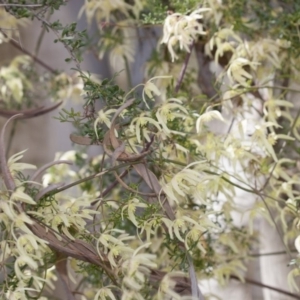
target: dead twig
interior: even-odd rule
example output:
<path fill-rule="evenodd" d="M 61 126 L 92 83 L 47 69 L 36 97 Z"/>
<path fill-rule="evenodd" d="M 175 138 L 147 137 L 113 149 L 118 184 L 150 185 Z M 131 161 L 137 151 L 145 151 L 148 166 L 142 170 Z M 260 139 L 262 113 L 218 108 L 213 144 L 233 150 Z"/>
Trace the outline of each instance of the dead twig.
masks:
<path fill-rule="evenodd" d="M 0 116 L 7 118 L 10 118 L 15 115 L 20 114 L 22 114 L 17 118 L 22 119 L 27 119 L 32 118 L 43 115 L 54 110 L 59 107 L 62 103 L 63 102 L 60 102 L 56 104 L 47 108 L 41 107 L 33 109 L 21 110 L 6 110 L 0 109 Z"/>

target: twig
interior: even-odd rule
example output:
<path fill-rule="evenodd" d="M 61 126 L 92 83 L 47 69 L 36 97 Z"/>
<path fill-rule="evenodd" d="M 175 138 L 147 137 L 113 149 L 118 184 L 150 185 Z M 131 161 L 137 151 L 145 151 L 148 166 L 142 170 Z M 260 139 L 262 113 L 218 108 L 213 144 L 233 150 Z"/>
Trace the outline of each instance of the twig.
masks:
<path fill-rule="evenodd" d="M 96 265 L 102 268 L 116 285 L 117 282 L 111 269 L 105 254 L 103 253 L 100 255 L 95 251 L 91 245 L 81 240 L 76 239 L 72 240 L 56 231 L 52 228 L 46 224 L 38 220 L 33 217 L 30 217 L 35 221 L 34 224 L 28 224 L 29 229 L 37 236 L 42 239 L 48 242 L 51 249 L 55 251 L 63 254 L 77 259 L 83 261 Z M 63 239 L 58 239 L 57 236 L 58 235 Z"/>
<path fill-rule="evenodd" d="M 192 295 L 195 299 L 204 300 L 204 297 L 197 283 L 197 278 L 192 258 L 189 253 L 187 248 L 185 249 L 187 253 L 187 257 L 189 264 L 189 271 L 191 286 L 191 291 Z M 195 43 L 194 39 L 189 47 L 189 51 L 186 56 L 185 60 L 182 67 L 175 87 L 175 94 L 177 94 L 181 86 L 188 64 L 191 54 L 195 44 Z M 173 214 L 173 211 L 170 206 L 169 208 L 170 208 L 172 212 Z"/>
<path fill-rule="evenodd" d="M 246 278 L 244 278 L 245 282 L 249 284 L 257 286 L 268 289 L 275 291 L 281 294 L 283 294 L 295 299 L 300 299 L 300 296 L 278 288 L 270 286 L 254 280 Z M 240 278 L 234 275 L 231 275 L 230 278 L 234 279 L 239 281 L 240 279 Z"/>
<path fill-rule="evenodd" d="M 283 245 L 286 250 L 286 253 L 289 255 L 290 259 L 293 259 L 293 257 L 290 250 L 284 241 L 282 234 L 278 225 L 275 219 L 269 206 L 263 196 L 258 192 L 257 194 L 261 199 L 265 206 L 274 225 L 281 241 Z M 297 267 L 299 267 L 299 264 L 296 262 Z"/>
<path fill-rule="evenodd" d="M 57 37 L 59 41 L 63 44 L 65 48 L 68 52 L 75 63 L 78 70 L 80 70 L 80 63 L 76 57 L 73 52 L 67 44 L 62 40 L 60 35 L 58 31 L 52 28 L 51 24 L 46 20 L 42 18 L 37 14 L 34 14 L 35 17 L 51 30 Z"/>
<path fill-rule="evenodd" d="M 180 88 L 186 71 L 191 54 L 194 47 L 195 42 L 193 41 L 189 47 L 189 52 L 187 54 L 181 70 L 175 87 L 175 94 L 177 94 Z"/>
<path fill-rule="evenodd" d="M 203 300 L 205 299 L 199 287 L 197 278 L 192 258 L 188 251 L 187 252 L 187 257 L 189 264 L 189 272 L 191 283 L 191 288 L 192 296 L 199 300 Z"/>
<path fill-rule="evenodd" d="M 30 181 L 33 181 L 43 172 L 52 166 L 59 164 L 67 164 L 72 165 L 73 163 L 72 161 L 66 160 L 61 160 L 57 161 L 51 162 L 47 164 L 46 164 L 40 168 L 30 177 Z"/>
<path fill-rule="evenodd" d="M 13 122 L 12 128 L 10 133 L 9 138 L 6 149 L 6 153 L 8 154 L 10 150 L 12 143 L 13 138 L 15 134 L 17 123 L 19 121 L 15 120 Z"/>
<path fill-rule="evenodd" d="M 132 87 L 132 81 L 130 72 L 129 63 L 127 58 L 124 54 L 123 57 L 125 64 L 126 73 L 127 77 L 127 82 L 130 90 Z"/>
<path fill-rule="evenodd" d="M 51 67 L 37 57 L 35 56 L 30 52 L 19 45 L 16 41 L 12 40 L 10 40 L 9 43 L 20 51 L 28 55 L 29 56 L 36 62 L 50 72 L 54 74 L 56 74 L 56 71 Z"/>
<path fill-rule="evenodd" d="M 275 162 L 270 173 L 270 174 L 267 179 L 263 186 L 260 190 L 261 191 L 263 191 L 267 186 L 272 177 L 275 170 L 278 164 L 278 162 Z M 300 117 L 300 109 L 299 109 L 292 125 L 287 135 L 290 136 L 293 130 L 296 125 L 298 120 Z M 287 143 L 287 142 L 285 139 L 278 153 L 279 155 L 282 152 Z"/>
<path fill-rule="evenodd" d="M 114 182 L 103 191 L 104 192 L 100 194 L 99 198 L 94 201 L 90 204 L 93 205 L 94 205 L 99 201 L 98 199 L 101 198 L 99 199 L 103 198 L 110 193 L 112 189 L 118 185 L 119 181 L 117 180 L 114 181 Z M 129 171 L 127 168 L 123 173 L 118 176 L 121 178 L 125 177 L 128 173 Z"/>
<path fill-rule="evenodd" d="M 19 7 L 34 8 L 41 7 L 44 5 L 38 4 L 12 4 L 8 3 L 6 4 L 0 4 L 0 7 Z"/>
<path fill-rule="evenodd" d="M 0 140 L 0 156 L 1 170 L 4 182 L 7 189 L 11 192 L 16 189 L 15 188 L 15 184 L 11 173 L 8 166 L 7 162 L 5 146 L 4 139 L 6 129 L 9 122 L 22 116 L 22 114 L 18 114 L 11 117 L 11 118 L 6 121 L 1 131 Z"/>
<path fill-rule="evenodd" d="M 34 52 L 34 56 L 37 57 L 38 55 L 39 49 L 40 51 L 40 46 L 41 46 L 44 35 L 46 31 L 46 27 L 44 26 L 43 26 L 39 35 L 36 45 Z M 51 11 L 49 10 L 46 18 L 47 18 L 48 22 L 51 15 Z"/>
<path fill-rule="evenodd" d="M 100 194 L 99 198 L 103 198 L 104 197 L 111 192 L 111 191 L 114 187 L 118 185 L 119 181 L 117 180 L 115 180 L 112 184 L 103 191 L 104 192 Z M 142 151 L 143 152 L 145 152 L 149 150 L 154 140 L 154 136 L 152 136 L 150 142 L 148 142 Z M 126 169 L 123 173 L 118 176 L 121 178 L 122 178 L 126 176 L 129 172 L 129 169 Z M 95 205 L 98 201 L 97 199 L 90 204 Z M 153 187 L 152 188 L 153 190 Z"/>
<path fill-rule="evenodd" d="M 0 116 L 4 117 L 9 118 L 15 115 L 20 114 L 20 119 L 27 119 L 39 116 L 45 114 L 54 110 L 62 104 L 62 102 L 60 102 L 58 103 L 53 105 L 49 107 L 44 108 L 43 106 L 34 109 L 20 110 L 6 110 L 0 109 Z"/>
<path fill-rule="evenodd" d="M 287 254 L 286 251 L 280 251 L 276 252 L 262 253 L 259 253 L 249 254 L 250 257 L 255 257 L 268 256 L 283 255 Z M 293 250 L 290 250 L 290 252 L 294 252 L 297 253 L 299 252 L 295 249 L 291 249 Z"/>
<path fill-rule="evenodd" d="M 124 167 L 130 166 L 134 164 L 138 164 L 140 162 L 126 162 L 128 163 L 121 164 L 117 166 L 107 169 L 103 171 L 86 177 L 69 184 L 63 186 L 63 187 L 55 189 L 54 191 L 51 191 L 51 195 L 53 195 L 68 189 L 74 186 L 78 185 L 82 183 L 93 179 L 104 175 L 105 174 Z"/>

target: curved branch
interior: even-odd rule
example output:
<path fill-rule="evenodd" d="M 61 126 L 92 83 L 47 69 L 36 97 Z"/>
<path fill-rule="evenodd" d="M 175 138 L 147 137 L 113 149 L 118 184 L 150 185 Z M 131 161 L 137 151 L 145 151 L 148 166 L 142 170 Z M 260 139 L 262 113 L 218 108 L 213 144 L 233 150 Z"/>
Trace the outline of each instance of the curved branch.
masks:
<path fill-rule="evenodd" d="M 0 140 L 0 156 L 1 170 L 4 182 L 6 187 L 9 191 L 13 191 L 14 190 L 16 186 L 13 178 L 8 166 L 6 158 L 6 153 L 4 139 L 6 129 L 8 124 L 13 120 L 22 117 L 22 114 L 15 114 L 15 115 L 9 118 L 5 123 L 1 131 Z"/>
<path fill-rule="evenodd" d="M 20 119 L 27 119 L 43 115 L 54 110 L 62 104 L 62 101 L 48 108 L 40 107 L 34 109 L 20 110 L 6 110 L 0 109 L 0 116 L 4 117 L 9 118 L 17 114 L 21 114 L 20 117 Z"/>
<path fill-rule="evenodd" d="M 300 296 L 289 292 L 275 287 L 270 286 L 254 280 L 246 278 L 244 278 L 245 282 L 251 285 L 260 286 L 258 287 L 269 289 L 275 291 L 279 293 L 290 297 L 296 299 L 300 299 Z M 235 280 L 240 280 L 237 276 L 233 275 L 232 275 L 229 277 Z"/>
<path fill-rule="evenodd" d="M 60 164 L 67 164 L 72 165 L 73 163 L 72 161 L 66 160 L 61 160 L 52 162 L 46 164 L 40 168 L 30 177 L 30 181 L 33 181 L 39 176 L 46 170 L 52 166 Z"/>

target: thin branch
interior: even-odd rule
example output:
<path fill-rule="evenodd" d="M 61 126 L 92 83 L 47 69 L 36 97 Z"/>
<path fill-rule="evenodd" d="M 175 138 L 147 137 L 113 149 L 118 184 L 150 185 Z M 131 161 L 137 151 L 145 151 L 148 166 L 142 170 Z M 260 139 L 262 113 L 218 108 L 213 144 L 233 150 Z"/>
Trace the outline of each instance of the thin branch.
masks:
<path fill-rule="evenodd" d="M 254 280 L 246 278 L 244 278 L 245 282 L 249 284 L 272 290 L 284 295 L 288 296 L 295 299 L 300 299 L 300 296 L 289 292 L 275 287 L 270 286 Z M 240 278 L 234 275 L 231 275 L 230 278 L 240 281 Z"/>
<path fill-rule="evenodd" d="M 16 186 L 11 173 L 8 166 L 7 162 L 5 146 L 4 139 L 6 129 L 9 122 L 22 116 L 22 114 L 17 114 L 8 119 L 4 125 L 1 131 L 0 140 L 0 156 L 1 170 L 5 186 L 11 193 L 15 188 Z"/>
<path fill-rule="evenodd" d="M 67 43 L 62 40 L 60 35 L 58 31 L 52 28 L 51 24 L 46 20 L 42 18 L 37 14 L 34 14 L 34 16 L 46 26 L 55 34 L 59 41 L 63 44 L 65 48 L 68 52 L 75 63 L 78 70 L 80 70 L 80 63 L 73 52 L 67 44 Z"/>
<path fill-rule="evenodd" d="M 280 239 L 282 243 L 282 244 L 286 250 L 287 254 L 289 255 L 290 259 L 293 259 L 293 257 L 290 250 L 284 241 L 284 239 L 282 235 L 281 231 L 275 219 L 269 206 L 266 201 L 262 195 L 258 193 L 257 195 L 260 197 L 266 208 L 273 223 L 275 227 Z M 297 267 L 299 267 L 299 264 L 296 262 Z"/>
<path fill-rule="evenodd" d="M 187 54 L 181 70 L 175 87 L 175 93 L 177 94 L 180 88 L 186 71 L 191 54 L 195 44 L 195 43 L 194 39 L 193 41 L 189 47 L 189 52 Z"/>
<path fill-rule="evenodd" d="M 113 188 L 117 186 L 120 183 L 118 182 L 120 181 L 116 180 L 104 190 L 103 193 L 100 194 L 99 198 L 92 202 L 91 205 L 95 205 L 99 200 L 99 199 L 103 198 L 111 192 Z M 129 171 L 127 168 L 123 173 L 118 176 L 121 178 L 121 179 L 127 175 Z"/>
<path fill-rule="evenodd" d="M 34 52 L 34 56 L 37 57 L 43 40 L 46 30 L 46 28 L 47 27 L 43 26 L 37 40 Z M 51 11 L 49 10 L 46 17 L 47 19 L 48 22 L 49 20 L 51 15 Z"/>
<path fill-rule="evenodd" d="M 15 134 L 18 120 L 14 120 L 13 123 L 12 128 L 10 133 L 9 138 L 6 149 L 6 153 L 8 154 L 10 150 L 12 144 L 13 138 Z"/>
<path fill-rule="evenodd" d="M 37 57 L 35 56 L 30 52 L 19 45 L 20 44 L 13 40 L 10 40 L 9 43 L 20 51 L 28 55 L 29 56 L 36 62 L 50 72 L 54 74 L 56 74 L 56 71 L 51 67 Z"/>
<path fill-rule="evenodd" d="M 99 254 L 92 246 L 84 241 L 78 239 L 72 240 L 65 236 L 61 234 L 46 224 L 32 217 L 33 220 L 35 221 L 34 224 L 28 224 L 27 226 L 35 235 L 49 243 L 49 246 L 52 250 L 77 259 L 83 261 L 96 265 L 102 268 L 107 274 L 114 283 L 114 284 L 118 284 L 111 269 L 107 258 L 104 253 Z M 62 239 L 57 239 L 58 234 Z"/>
<path fill-rule="evenodd" d="M 95 178 L 100 177 L 107 173 L 117 170 L 120 168 L 127 167 L 136 164 L 141 163 L 137 161 L 138 162 L 129 162 L 107 169 L 103 171 L 86 177 L 69 184 L 63 186 L 63 187 L 55 189 L 54 191 L 51 191 L 51 195 L 54 195 L 68 189 L 72 187 L 80 184 L 87 181 L 91 180 Z"/>
<path fill-rule="evenodd" d="M 58 161 L 51 162 L 47 164 L 46 164 L 40 168 L 30 177 L 30 181 L 33 181 L 39 176 L 46 170 L 51 167 L 58 164 L 67 164 L 72 165 L 73 163 L 72 161 L 66 160 L 60 160 Z"/>
<path fill-rule="evenodd" d="M 191 293 L 194 299 L 204 300 L 204 297 L 201 291 L 197 282 L 197 278 L 193 262 L 193 260 L 188 250 L 189 249 L 185 249 L 189 265 L 189 271 L 191 287 Z M 188 64 L 191 54 L 195 44 L 195 43 L 194 39 L 189 47 L 189 51 L 187 54 L 179 75 L 175 88 L 175 94 L 177 94 L 181 86 Z M 168 206 L 164 205 L 165 211 L 167 215 L 171 220 L 176 218 L 175 217 L 173 210 L 169 204 L 169 203 L 167 199 L 165 204 Z M 150 180 L 150 173 L 148 170 L 148 176 Z M 155 183 L 150 181 L 152 186 Z M 155 175 L 152 179 L 156 179 Z M 160 187 L 159 183 L 158 186 Z"/>
<path fill-rule="evenodd" d="M 110 193 L 112 189 L 118 185 L 119 181 L 117 180 L 115 180 L 112 184 L 105 189 L 100 195 L 99 198 L 103 198 Z M 150 141 L 149 141 L 141 152 L 143 153 L 144 152 L 148 151 L 154 140 L 154 136 L 152 136 Z M 121 178 L 122 178 L 126 176 L 129 172 L 129 169 L 126 169 L 123 173 L 118 176 Z M 95 205 L 98 201 L 97 199 L 90 204 Z"/>
<path fill-rule="evenodd" d="M 125 63 L 125 67 L 127 78 L 127 83 L 130 90 L 132 87 L 132 80 L 130 71 L 129 64 L 127 57 L 124 54 L 123 57 Z"/>
<path fill-rule="evenodd" d="M 62 103 L 63 102 L 59 102 L 59 103 L 53 105 L 49 107 L 44 108 L 44 106 L 32 109 L 18 110 L 6 110 L 0 109 L 0 116 L 4 117 L 9 118 L 13 116 L 18 114 L 20 115 L 19 119 L 27 119 L 43 115 L 54 110 L 59 107 Z"/>
<path fill-rule="evenodd" d="M 189 272 L 191 283 L 191 288 L 192 296 L 199 300 L 203 300 L 205 299 L 199 287 L 199 286 L 196 274 L 194 267 L 193 261 L 191 256 L 190 255 L 188 251 L 187 253 L 187 257 L 189 264 Z"/>
<path fill-rule="evenodd" d="M 288 254 L 287 253 L 286 251 L 279 251 L 277 252 L 261 253 L 259 253 L 249 254 L 250 257 L 254 257 L 269 256 L 284 255 Z M 294 252 L 297 253 L 299 252 L 295 249 L 291 249 L 293 250 L 290 250 L 290 252 Z"/>
<path fill-rule="evenodd" d="M 267 186 L 272 177 L 275 170 L 278 164 L 278 162 L 275 162 L 275 164 L 273 166 L 269 176 L 268 177 L 262 188 L 261 187 L 260 191 L 263 191 Z M 291 127 L 290 128 L 288 133 L 287 136 L 290 136 L 293 130 L 296 125 L 298 120 L 300 117 L 300 109 L 299 109 Z M 287 140 L 284 140 L 282 145 L 278 153 L 279 155 L 282 152 L 287 143 Z"/>
<path fill-rule="evenodd" d="M 41 7 L 44 5 L 38 4 L 12 4 L 8 3 L 6 4 L 0 4 L 0 7 L 18 7 L 33 8 Z"/>

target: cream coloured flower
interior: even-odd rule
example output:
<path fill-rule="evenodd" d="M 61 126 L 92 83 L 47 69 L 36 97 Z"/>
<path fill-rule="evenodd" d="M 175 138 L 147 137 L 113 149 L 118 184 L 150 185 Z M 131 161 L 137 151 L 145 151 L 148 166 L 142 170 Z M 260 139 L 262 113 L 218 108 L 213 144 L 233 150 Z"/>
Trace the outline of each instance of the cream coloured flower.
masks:
<path fill-rule="evenodd" d="M 108 286 L 101 288 L 96 294 L 94 298 L 94 300 L 108 300 L 106 299 L 116 300 L 116 299 L 113 293 L 112 292 L 112 288 L 114 288 L 114 286 Z"/>
<path fill-rule="evenodd" d="M 128 219 L 137 227 L 138 227 L 138 224 L 135 216 L 136 208 L 145 208 L 148 206 L 144 203 L 141 203 L 139 199 L 135 198 L 134 198 L 130 200 L 129 200 L 127 204 L 122 208 L 122 212 L 121 214 L 123 220 L 123 216 L 124 210 L 127 210 L 128 215 Z"/>
<path fill-rule="evenodd" d="M 16 162 L 23 158 L 23 153 L 27 151 L 28 150 L 24 150 L 22 151 L 17 153 L 11 156 L 8 160 L 8 165 L 10 172 L 14 173 L 15 171 L 19 171 L 27 169 L 36 169 L 36 166 L 35 166 L 31 164 Z"/>
<path fill-rule="evenodd" d="M 208 111 L 202 114 L 197 120 L 196 125 L 196 129 L 198 133 L 201 131 L 202 127 L 203 124 L 210 121 L 214 119 L 217 119 L 221 121 L 225 122 L 225 121 L 222 115 L 219 111 L 215 110 L 208 110 Z"/>
<path fill-rule="evenodd" d="M 91 23 L 93 18 L 95 18 L 98 22 L 104 19 L 107 23 L 110 19 L 114 19 L 114 18 L 112 14 L 117 11 L 122 12 L 125 16 L 129 16 L 129 12 L 135 8 L 136 9 L 135 7 L 127 3 L 123 0 L 85 0 L 85 4 L 82 7 L 79 13 L 80 18 L 84 11 L 85 12 L 87 17 L 88 22 Z"/>
<path fill-rule="evenodd" d="M 177 57 L 173 48 L 178 42 L 181 50 L 183 49 L 188 52 L 190 52 L 189 48 L 193 40 L 199 35 L 205 35 L 206 33 L 203 29 L 203 25 L 199 22 L 203 17 L 202 13 L 211 10 L 208 8 L 202 8 L 194 11 L 189 15 L 184 15 L 177 13 L 172 14 L 167 17 L 164 23 L 163 33 L 163 37 L 161 43 L 164 43 L 168 45 L 168 49 L 171 55 L 173 62 Z"/>
<path fill-rule="evenodd" d="M 130 128 L 132 132 L 135 132 L 138 143 L 141 143 L 141 134 L 149 143 L 150 139 L 150 135 L 148 135 L 152 132 L 148 129 L 148 125 L 154 125 L 159 132 L 161 131 L 161 128 L 158 122 L 155 120 L 149 117 L 148 117 L 146 113 L 142 113 L 140 116 L 133 119 L 130 125 Z"/>
<path fill-rule="evenodd" d="M 156 76 L 150 79 L 145 83 L 142 95 L 142 98 L 148 109 L 149 107 L 146 101 L 145 95 L 147 95 L 149 99 L 154 99 L 154 96 L 159 96 L 161 95 L 161 91 L 158 89 L 157 85 L 152 82 L 156 79 L 161 79 L 159 80 L 166 79 L 170 79 L 173 77 L 171 76 L 159 75 L 161 76 Z"/>
<path fill-rule="evenodd" d="M 112 116 L 111 115 L 115 113 L 116 109 L 109 109 L 106 111 L 105 112 L 102 108 L 99 112 L 98 110 L 98 116 L 95 121 L 94 124 L 94 130 L 96 134 L 97 138 L 99 138 L 97 130 L 97 127 L 98 123 L 104 123 L 109 129 L 111 125 L 111 121 L 110 120 Z"/>
<path fill-rule="evenodd" d="M 188 114 L 188 112 L 184 106 L 183 106 L 181 101 L 177 99 L 173 98 L 168 101 L 160 106 L 157 111 L 156 116 L 159 123 L 167 136 L 169 134 L 174 131 L 169 129 L 167 125 L 168 121 L 171 121 L 175 119 L 175 118 L 179 118 L 184 119 Z M 176 103 L 173 102 L 178 102 Z"/>
<path fill-rule="evenodd" d="M 227 73 L 228 77 L 232 84 L 236 82 L 243 86 L 249 86 L 249 81 L 253 79 L 253 76 L 248 72 L 244 69 L 244 67 L 249 66 L 252 70 L 256 70 L 257 66 L 261 63 L 255 62 L 253 62 L 245 58 L 240 57 L 231 61 L 228 68 Z"/>

